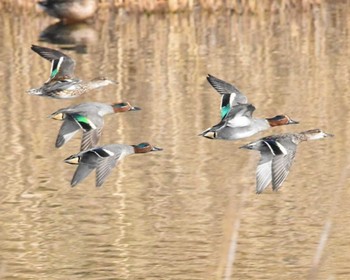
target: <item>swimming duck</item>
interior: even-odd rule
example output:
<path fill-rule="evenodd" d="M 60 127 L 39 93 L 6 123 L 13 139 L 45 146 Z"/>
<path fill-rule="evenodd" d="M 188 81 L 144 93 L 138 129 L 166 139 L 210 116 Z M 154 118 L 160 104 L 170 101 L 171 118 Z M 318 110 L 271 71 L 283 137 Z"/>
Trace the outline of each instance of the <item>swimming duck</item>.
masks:
<path fill-rule="evenodd" d="M 230 109 L 224 116 L 220 122 L 212 127 L 207 129 L 198 135 L 211 139 L 234 140 L 249 137 L 261 131 L 268 129 L 268 128 L 283 125 L 294 124 L 298 124 L 299 122 L 293 120 L 286 115 L 278 115 L 272 118 L 253 118 L 252 114 L 256 108 L 251 104 L 239 104 L 231 107 Z"/>
<path fill-rule="evenodd" d="M 71 181 L 71 186 L 74 187 L 75 186 L 84 179 L 96 168 L 96 187 L 100 187 L 104 182 L 111 171 L 125 156 L 130 155 L 136 153 L 146 153 L 156 151 L 161 151 L 162 149 L 151 145 L 148 143 L 142 143 L 135 145 L 111 144 L 93 148 L 79 153 L 71 156 L 65 159 L 65 162 L 71 164 L 77 164 L 78 166 L 73 177 Z"/>
<path fill-rule="evenodd" d="M 66 23 L 78 22 L 83 21 L 92 17 L 95 13 L 97 9 L 97 0 L 43 0 L 38 2 L 39 6 L 52 17 L 55 17 Z"/>
<path fill-rule="evenodd" d="M 32 45 L 31 49 L 47 60 L 51 61 L 51 69 L 50 78 L 39 88 L 31 89 L 26 92 L 31 95 L 35 95 L 61 99 L 75 98 L 83 94 L 88 91 L 112 84 L 116 84 L 116 82 L 105 78 L 96 78 L 90 81 L 83 81 L 77 78 L 73 78 L 75 65 L 75 61 L 73 59 L 59 51 L 53 49 Z"/>
<path fill-rule="evenodd" d="M 321 139 L 327 137 L 333 137 L 333 134 L 326 133 L 319 129 L 310 130 L 298 133 L 289 133 L 264 137 L 256 141 L 240 147 L 242 149 L 258 150 L 262 154 L 256 170 L 256 193 L 261 193 L 272 181 L 272 188 L 275 192 L 281 187 L 288 174 L 294 159 L 296 152 L 297 146 L 299 143 L 304 141 Z"/>
<path fill-rule="evenodd" d="M 83 133 L 80 150 L 83 151 L 96 146 L 100 138 L 104 123 L 103 116 L 108 114 L 139 110 L 141 108 L 132 106 L 127 102 L 108 104 L 93 102 L 89 102 L 71 106 L 66 108 L 60 109 L 49 116 L 50 119 L 63 120 L 63 123 L 59 131 L 56 141 L 56 148 L 59 148 L 69 141 L 80 129 Z"/>

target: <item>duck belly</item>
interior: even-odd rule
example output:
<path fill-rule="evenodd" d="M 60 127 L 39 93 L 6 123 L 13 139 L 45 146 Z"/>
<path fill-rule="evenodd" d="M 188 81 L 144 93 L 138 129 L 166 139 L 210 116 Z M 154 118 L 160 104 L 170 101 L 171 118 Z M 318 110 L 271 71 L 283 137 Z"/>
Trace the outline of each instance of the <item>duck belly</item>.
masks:
<path fill-rule="evenodd" d="M 251 127 L 238 127 L 234 128 L 226 127 L 218 131 L 216 136 L 218 139 L 231 140 L 235 140 L 249 137 L 261 131 Z"/>

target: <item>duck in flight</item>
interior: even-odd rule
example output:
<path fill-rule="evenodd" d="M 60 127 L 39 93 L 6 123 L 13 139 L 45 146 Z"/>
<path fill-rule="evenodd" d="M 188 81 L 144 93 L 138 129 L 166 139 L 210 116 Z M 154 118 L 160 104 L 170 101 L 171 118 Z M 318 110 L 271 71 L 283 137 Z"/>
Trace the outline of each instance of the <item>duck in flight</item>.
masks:
<path fill-rule="evenodd" d="M 221 104 L 220 108 L 221 116 L 221 121 L 217 124 L 205 130 L 198 135 L 211 139 L 235 140 L 249 137 L 259 132 L 276 126 L 292 124 L 298 124 L 299 122 L 292 120 L 288 115 L 278 115 L 272 118 L 254 118 L 252 113 L 256 110 L 253 105 L 248 103 L 248 98 L 234 86 L 211 75 L 207 75 L 207 79 L 212 86 L 221 94 Z"/>
<path fill-rule="evenodd" d="M 49 116 L 50 119 L 63 120 L 63 123 L 59 131 L 56 141 L 56 148 L 62 147 L 66 143 L 79 131 L 82 130 L 83 132 L 80 150 L 83 151 L 91 148 L 97 145 L 101 135 L 104 122 L 103 117 L 108 114 L 140 110 L 140 108 L 131 106 L 128 102 L 109 104 L 93 102 L 83 103 L 60 109 Z"/>
<path fill-rule="evenodd" d="M 158 147 L 153 146 L 148 143 L 141 143 L 137 145 L 111 144 L 93 148 L 79 153 L 71 156 L 65 159 L 66 163 L 78 165 L 76 170 L 71 181 L 71 186 L 74 187 L 89 175 L 92 171 L 96 169 L 96 187 L 101 187 L 107 177 L 115 166 L 126 156 L 137 153 L 146 153 L 156 151 L 161 151 L 162 149 Z"/>
<path fill-rule="evenodd" d="M 275 191 L 279 190 L 288 175 L 295 156 L 298 144 L 304 141 L 315 140 L 321 139 L 327 137 L 333 137 L 333 134 L 326 133 L 319 129 L 310 130 L 298 133 L 290 133 L 268 136 L 248 144 L 239 148 L 244 149 L 255 150 L 259 151 L 261 156 L 256 171 L 256 193 L 259 194 L 265 190 L 268 185 L 272 182 L 272 189 Z"/>
<path fill-rule="evenodd" d="M 51 61 L 51 69 L 49 78 L 41 87 L 28 90 L 28 94 L 33 95 L 42 96 L 59 99 L 63 99 L 76 98 L 89 91 L 112 84 L 116 84 L 116 82 L 105 78 L 96 78 L 90 81 L 84 81 L 74 77 L 75 62 L 73 59 L 61 52 L 56 50 L 40 46 L 32 45 L 31 49 L 42 57 L 50 61 Z"/>

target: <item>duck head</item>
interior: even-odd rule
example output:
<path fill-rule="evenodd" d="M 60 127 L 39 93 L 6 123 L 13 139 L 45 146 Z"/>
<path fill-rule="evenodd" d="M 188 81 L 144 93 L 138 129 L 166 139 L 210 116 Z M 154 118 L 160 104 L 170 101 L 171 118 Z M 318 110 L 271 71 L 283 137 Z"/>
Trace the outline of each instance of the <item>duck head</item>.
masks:
<path fill-rule="evenodd" d="M 106 78 L 104 77 L 98 77 L 100 78 L 96 78 L 90 81 L 89 84 L 90 89 L 93 89 L 103 87 L 112 84 L 117 84 L 117 82 Z"/>
<path fill-rule="evenodd" d="M 115 103 L 110 106 L 112 106 L 115 113 L 122 112 L 132 111 L 141 110 L 141 108 L 132 106 L 131 107 L 130 103 L 126 102 L 122 102 L 120 103 Z"/>
<path fill-rule="evenodd" d="M 305 136 L 307 140 L 315 140 L 324 138 L 329 137 L 334 137 L 334 135 L 332 134 L 327 133 L 322 131 L 323 130 L 317 129 L 314 129 L 306 131 L 300 133 Z"/>
<path fill-rule="evenodd" d="M 289 116 L 285 115 L 278 115 L 272 118 L 268 118 L 266 119 L 271 127 L 283 125 L 293 124 L 297 124 L 300 122 L 292 120 Z"/>
<path fill-rule="evenodd" d="M 157 147 L 153 146 L 148 143 L 142 142 L 144 143 L 136 144 L 138 145 L 133 145 L 135 153 L 146 153 L 156 151 L 160 151 L 164 149 Z"/>

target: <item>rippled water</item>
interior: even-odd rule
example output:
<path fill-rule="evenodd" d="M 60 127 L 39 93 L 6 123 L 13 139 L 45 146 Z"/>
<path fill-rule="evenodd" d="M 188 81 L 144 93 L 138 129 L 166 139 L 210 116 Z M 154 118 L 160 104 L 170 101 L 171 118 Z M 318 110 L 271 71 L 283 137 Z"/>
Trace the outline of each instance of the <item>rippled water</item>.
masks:
<path fill-rule="evenodd" d="M 350 158 L 347 151 L 350 101 L 349 97 L 350 9 L 346 1 L 324 4 L 304 13 L 292 10 L 281 14 L 232 15 L 226 14 L 206 14 L 130 15 L 101 13 L 94 24 L 68 27 L 53 26 L 54 20 L 42 14 L 2 14 L 0 18 L 0 78 L 0 125 L 1 157 L 0 278 L 9 279 L 350 279 L 350 244 L 349 178 Z M 69 186 L 75 168 L 64 163 L 63 159 L 77 151 L 80 141 L 78 137 L 56 151 L 54 144 L 60 123 L 45 117 L 59 108 L 85 101 L 115 102 L 123 100 L 142 107 L 142 111 L 105 117 L 106 123 L 101 143 L 117 143 L 134 144 L 146 141 L 164 148 L 163 152 L 128 157 L 115 169 L 102 188 L 94 188 L 94 175 L 75 188 Z M 233 83 L 243 91 L 257 108 L 255 115 L 262 117 L 284 113 L 301 122 L 298 126 L 279 127 L 262 134 L 234 142 L 212 141 L 196 135 L 219 120 L 219 96 L 206 81 L 207 72 Z M 259 154 L 236 148 L 261 136 L 281 132 L 306 130 L 311 128 L 320 128 L 335 134 L 335 138 L 300 145 L 291 173 L 278 193 L 268 190 L 261 195 L 255 195 L 255 169 Z M 103 75 L 118 81 L 118 87 L 107 87 L 74 100 L 65 101 L 29 96 L 24 92 L 29 88 L 38 86 L 48 78 L 49 64 L 29 49 L 31 44 L 60 48 L 77 61 L 77 77 L 87 79 Z"/>

